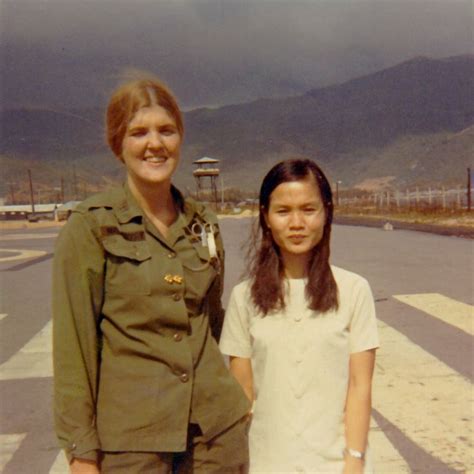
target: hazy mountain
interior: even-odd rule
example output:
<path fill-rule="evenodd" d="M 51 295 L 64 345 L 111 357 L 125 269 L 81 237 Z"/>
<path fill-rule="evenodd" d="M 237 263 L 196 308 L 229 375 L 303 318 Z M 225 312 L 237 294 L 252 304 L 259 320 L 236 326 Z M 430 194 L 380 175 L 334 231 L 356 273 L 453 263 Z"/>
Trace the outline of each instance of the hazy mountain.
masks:
<path fill-rule="evenodd" d="M 214 109 L 202 108 L 185 113 L 186 134 L 181 170 L 177 180 L 178 184 L 192 186 L 192 161 L 203 156 L 219 158 L 226 185 L 238 185 L 245 188 L 255 188 L 270 165 L 288 156 L 303 155 L 318 160 L 333 180 L 342 180 L 345 186 L 351 186 L 370 178 L 393 176 L 392 185 L 405 185 L 424 182 L 464 182 L 465 168 L 472 160 L 474 112 L 474 56 L 459 56 L 439 60 L 416 58 L 391 68 L 334 86 L 312 90 L 303 95 L 277 100 L 268 99 Z M 23 181 L 26 166 L 33 167 L 43 183 L 57 186 L 62 175 L 70 181 L 74 163 L 76 175 L 91 188 L 97 188 L 112 179 L 120 179 L 119 166 L 105 146 L 103 136 L 103 112 L 95 109 L 80 111 L 37 110 L 6 111 L 1 118 L 2 141 L 0 151 L 3 163 L 3 183 Z"/>

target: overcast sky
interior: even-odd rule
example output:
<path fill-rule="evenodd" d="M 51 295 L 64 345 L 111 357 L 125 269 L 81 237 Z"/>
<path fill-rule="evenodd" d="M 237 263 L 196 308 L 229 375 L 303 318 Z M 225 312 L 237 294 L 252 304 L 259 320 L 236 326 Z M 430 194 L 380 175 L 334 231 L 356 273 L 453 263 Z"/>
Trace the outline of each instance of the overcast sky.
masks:
<path fill-rule="evenodd" d="M 45 107 L 62 108 L 103 106 L 111 89 L 134 68 L 151 71 L 164 79 L 175 92 L 184 108 L 248 101 L 260 97 L 275 97 L 301 93 L 309 89 L 338 82 L 379 70 L 420 55 L 438 58 L 472 52 L 472 2 L 463 0 L 306 0 L 94 0 L 0 0 L 1 16 L 1 107 Z"/>

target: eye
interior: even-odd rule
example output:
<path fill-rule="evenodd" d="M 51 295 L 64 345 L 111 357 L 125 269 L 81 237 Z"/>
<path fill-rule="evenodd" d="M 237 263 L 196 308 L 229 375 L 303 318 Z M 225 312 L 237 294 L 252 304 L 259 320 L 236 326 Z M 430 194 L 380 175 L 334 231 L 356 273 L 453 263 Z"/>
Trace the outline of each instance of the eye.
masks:
<path fill-rule="evenodd" d="M 140 128 L 137 128 L 130 130 L 128 133 L 129 136 L 134 137 L 140 137 L 146 135 L 147 131 L 148 130 Z"/>
<path fill-rule="evenodd" d="M 280 215 L 284 215 L 288 213 L 288 210 L 286 209 L 278 209 L 277 208 L 276 213 Z"/>
<path fill-rule="evenodd" d="M 160 130 L 160 133 L 165 136 L 171 136 L 177 133 L 177 129 L 176 129 L 173 127 L 167 127 Z"/>

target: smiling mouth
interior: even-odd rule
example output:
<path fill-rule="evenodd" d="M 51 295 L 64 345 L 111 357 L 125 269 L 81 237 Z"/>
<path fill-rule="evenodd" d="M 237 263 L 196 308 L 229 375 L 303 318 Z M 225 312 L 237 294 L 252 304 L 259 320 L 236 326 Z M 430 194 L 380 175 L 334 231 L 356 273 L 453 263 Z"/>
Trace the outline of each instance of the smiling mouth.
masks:
<path fill-rule="evenodd" d="M 167 158 L 168 157 L 158 157 L 152 156 L 154 157 L 146 157 L 145 156 L 144 161 L 148 163 L 159 164 L 166 162 Z"/>

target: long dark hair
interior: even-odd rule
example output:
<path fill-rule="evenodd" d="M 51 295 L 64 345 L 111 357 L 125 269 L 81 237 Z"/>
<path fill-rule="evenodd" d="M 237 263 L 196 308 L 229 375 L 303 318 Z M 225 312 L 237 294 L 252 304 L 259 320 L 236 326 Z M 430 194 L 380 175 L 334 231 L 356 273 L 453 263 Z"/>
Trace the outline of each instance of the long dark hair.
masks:
<path fill-rule="evenodd" d="M 263 180 L 260 191 L 259 200 L 259 220 L 253 236 L 253 244 L 248 254 L 250 266 L 249 272 L 251 279 L 251 295 L 254 303 L 265 316 L 271 311 L 285 308 L 283 285 L 284 268 L 279 249 L 273 239 L 271 232 L 266 223 L 265 217 L 268 213 L 272 191 L 281 183 L 299 181 L 312 177 L 319 190 L 323 202 L 325 213 L 325 221 L 322 239 L 313 249 L 308 265 L 307 274 L 306 295 L 308 302 L 308 307 L 316 311 L 323 312 L 338 308 L 338 295 L 337 286 L 329 264 L 331 227 L 333 216 L 333 205 L 331 188 L 326 177 L 320 168 L 311 159 L 289 159 L 276 164 L 267 174 Z"/>

